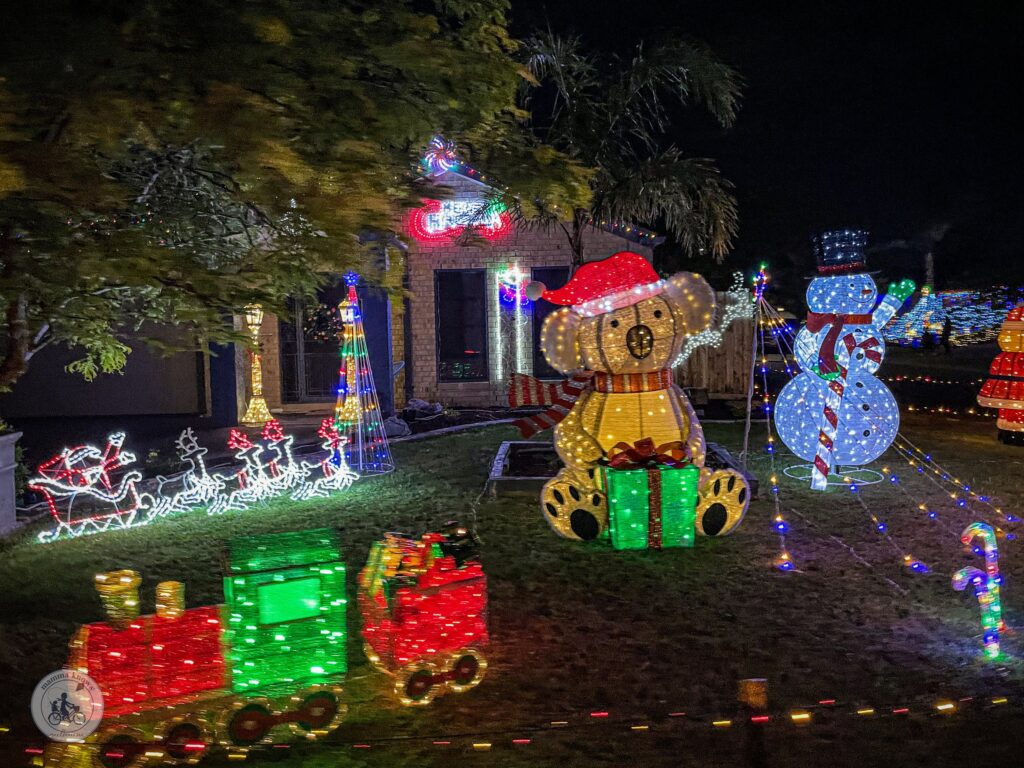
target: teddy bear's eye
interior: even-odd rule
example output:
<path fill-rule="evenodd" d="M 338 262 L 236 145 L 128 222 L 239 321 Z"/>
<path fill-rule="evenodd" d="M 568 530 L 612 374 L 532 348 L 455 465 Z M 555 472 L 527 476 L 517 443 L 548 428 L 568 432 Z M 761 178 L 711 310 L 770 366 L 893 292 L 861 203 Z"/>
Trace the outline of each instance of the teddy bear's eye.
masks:
<path fill-rule="evenodd" d="M 655 318 L 661 318 L 662 316 L 662 311 L 660 310 L 655 310 L 653 314 Z"/>
<path fill-rule="evenodd" d="M 614 319 L 610 322 L 611 327 L 616 329 L 619 325 L 619 321 Z"/>

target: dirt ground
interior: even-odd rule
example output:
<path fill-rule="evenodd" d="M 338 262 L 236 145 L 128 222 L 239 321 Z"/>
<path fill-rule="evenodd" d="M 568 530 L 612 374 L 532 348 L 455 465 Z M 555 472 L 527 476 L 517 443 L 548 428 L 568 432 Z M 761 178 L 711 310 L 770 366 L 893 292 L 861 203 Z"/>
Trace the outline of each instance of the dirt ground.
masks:
<path fill-rule="evenodd" d="M 780 473 L 780 500 L 791 528 L 787 540 L 797 569 L 786 574 L 772 567 L 780 542 L 772 529 L 768 455 L 762 452 L 764 425 L 754 424 L 751 464 L 764 490 L 733 537 L 698 540 L 694 549 L 622 553 L 558 539 L 546 526 L 535 498 L 478 498 L 498 444 L 516 434 L 505 425 L 395 447 L 399 470 L 389 477 L 363 480 L 344 496 L 300 504 L 282 503 L 222 518 L 192 513 L 141 529 L 40 546 L 23 536 L 0 549 L 0 721 L 12 729 L 0 739 L 12 765 L 24 742 L 37 736 L 27 716 L 30 690 L 44 674 L 63 664 L 74 625 L 103 617 L 90 580 L 97 571 L 129 567 L 143 574 L 144 611 L 152 610 L 152 586 L 163 579 L 185 580 L 189 607 L 222 601 L 218 552 L 234 536 L 329 525 L 340 528 L 351 587 L 372 541 L 387 529 L 420 532 L 456 518 L 475 524 L 484 543 L 492 638 L 487 679 L 469 694 L 443 696 L 427 709 L 403 709 L 390 698 L 388 681 L 366 663 L 357 640 L 349 645 L 349 717 L 328 744 L 277 751 L 278 764 L 295 768 L 338 766 L 445 766 L 456 762 L 485 766 L 677 766 L 682 765 L 879 766 L 1011 764 L 1024 730 L 1024 643 L 1014 631 L 1005 637 L 1003 658 L 986 662 L 980 652 L 978 608 L 974 596 L 952 590 L 949 576 L 962 565 L 983 563 L 958 542 L 959 531 L 975 518 L 995 522 L 999 515 L 976 503 L 963 508 L 891 451 L 883 462 L 901 481 L 862 487 L 865 510 L 847 488 L 816 495 Z M 1023 449 L 998 444 L 992 421 L 912 416 L 903 431 L 979 493 L 988 494 L 1007 513 L 1022 514 Z M 1024 623 L 1024 566 L 1018 538 L 1001 541 L 1004 610 L 1010 627 Z M 737 681 L 750 676 L 768 679 L 772 719 L 760 726 L 741 726 L 735 702 Z M 707 424 L 708 437 L 737 451 L 742 435 L 738 424 Z M 901 564 L 906 553 L 929 565 L 929 573 L 912 573 Z M 356 639 L 360 621 L 352 600 L 348 628 Z M 812 714 L 803 726 L 789 717 L 797 707 Z M 951 715 L 934 709 L 945 699 L 957 703 Z M 776 458 L 779 469 L 797 461 L 782 451 Z M 888 538 L 879 533 L 871 514 L 886 523 Z M 917 507 L 922 503 L 939 514 L 934 520 Z M 875 715 L 854 714 L 870 706 Z"/>

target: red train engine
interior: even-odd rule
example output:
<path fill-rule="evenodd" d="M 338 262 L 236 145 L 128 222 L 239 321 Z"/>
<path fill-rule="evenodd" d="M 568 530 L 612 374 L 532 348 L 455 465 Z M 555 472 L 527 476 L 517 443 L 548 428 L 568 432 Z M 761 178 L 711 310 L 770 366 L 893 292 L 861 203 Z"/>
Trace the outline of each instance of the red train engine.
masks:
<path fill-rule="evenodd" d="M 395 678 L 395 692 L 405 705 L 426 705 L 444 691 L 464 692 L 481 682 L 488 664 L 481 650 L 488 644 L 486 617 L 487 597 L 486 580 L 479 557 L 479 542 L 466 528 L 451 523 L 443 532 L 425 534 L 420 540 L 391 532 L 372 546 L 367 564 L 359 575 L 358 601 L 363 627 L 364 651 L 373 665 Z"/>
<path fill-rule="evenodd" d="M 255 745 L 321 737 L 339 727 L 345 713 L 342 685 L 347 668 L 345 570 L 333 530 L 251 536 L 233 541 L 225 555 L 225 604 L 184 609 L 184 585 L 166 581 L 157 586 L 155 615 L 139 616 L 139 575 L 129 569 L 97 575 L 96 586 L 107 613 L 107 621 L 82 626 L 72 641 L 69 666 L 90 675 L 103 690 L 104 714 L 100 728 L 82 744 L 50 744 L 43 764 L 57 768 L 141 768 L 148 765 L 191 765 L 201 760 L 215 744 L 240 755 Z"/>

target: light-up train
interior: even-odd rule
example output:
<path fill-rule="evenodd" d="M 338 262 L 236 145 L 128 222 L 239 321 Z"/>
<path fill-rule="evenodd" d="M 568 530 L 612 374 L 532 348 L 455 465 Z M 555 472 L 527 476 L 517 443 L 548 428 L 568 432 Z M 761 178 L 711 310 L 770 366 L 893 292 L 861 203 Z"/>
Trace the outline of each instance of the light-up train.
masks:
<path fill-rule="evenodd" d="M 182 584 L 168 581 L 157 586 L 155 614 L 138 616 L 140 576 L 129 570 L 97 575 L 96 586 L 107 613 L 107 621 L 82 626 L 72 640 L 68 666 L 89 674 L 103 690 L 105 710 L 101 725 L 85 744 L 50 744 L 43 765 L 62 768 L 136 768 L 159 765 L 193 765 L 216 747 L 240 754 L 256 746 L 323 737 L 340 726 L 346 711 L 342 687 L 347 671 L 345 568 L 334 532 L 329 529 L 248 537 L 233 542 L 224 554 L 224 604 L 185 609 Z M 441 533 L 429 533 L 418 539 L 390 533 L 372 546 L 368 563 L 358 577 L 358 601 L 363 621 L 364 651 L 374 666 L 393 676 L 395 692 L 404 704 L 426 704 L 443 691 L 464 691 L 478 684 L 486 671 L 486 583 L 473 534 L 454 524 Z"/>

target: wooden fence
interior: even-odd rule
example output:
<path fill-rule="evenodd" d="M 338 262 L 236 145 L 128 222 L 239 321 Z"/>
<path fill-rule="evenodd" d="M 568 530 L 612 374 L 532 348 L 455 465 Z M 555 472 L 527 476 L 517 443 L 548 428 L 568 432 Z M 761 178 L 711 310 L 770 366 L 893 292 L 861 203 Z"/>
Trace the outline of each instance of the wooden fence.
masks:
<path fill-rule="evenodd" d="M 725 395 L 731 397 L 746 397 L 750 374 L 753 337 L 753 319 L 742 319 L 733 322 L 719 345 L 702 347 L 693 352 L 685 363 L 676 369 L 676 380 L 681 386 L 705 389 L 712 395 Z M 721 309 L 727 299 L 724 293 L 718 293 L 716 298 Z"/>

